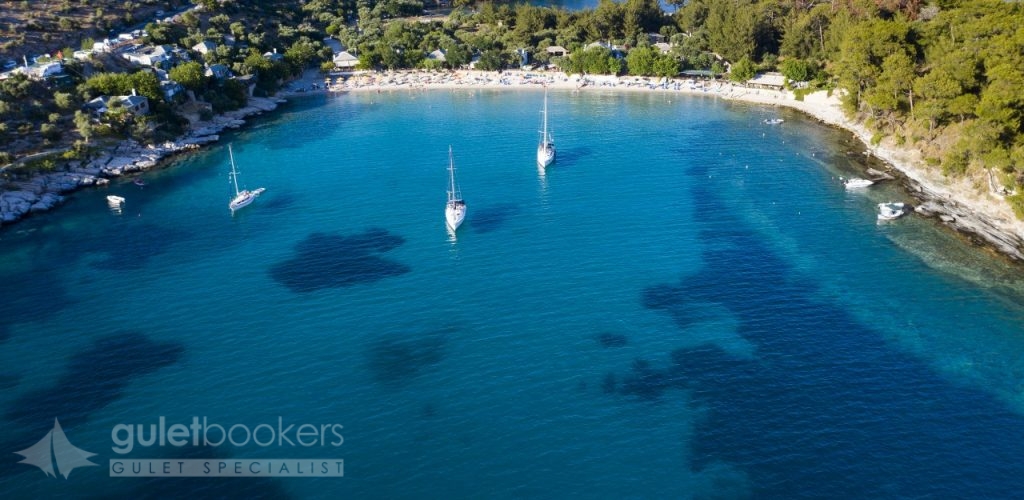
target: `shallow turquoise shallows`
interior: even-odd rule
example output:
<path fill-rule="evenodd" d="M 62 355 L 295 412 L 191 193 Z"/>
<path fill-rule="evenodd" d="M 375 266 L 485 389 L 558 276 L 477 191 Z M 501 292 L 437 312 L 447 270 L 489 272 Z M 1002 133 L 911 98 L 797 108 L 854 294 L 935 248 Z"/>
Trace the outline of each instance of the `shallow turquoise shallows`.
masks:
<path fill-rule="evenodd" d="M 895 184 L 882 182 L 859 194 L 843 190 L 839 177 L 863 175 L 866 157 L 852 137 L 787 111 L 674 94 L 549 93 L 550 121 L 559 157 L 542 176 L 535 165 L 542 92 L 463 90 L 309 96 L 294 102 L 207 150 L 148 175 L 143 188 L 126 181 L 73 195 L 67 206 L 0 231 L 0 496 L 5 498 L 112 497 L 523 498 L 735 498 L 1015 497 L 1024 483 L 1024 272 L 914 214 L 882 225 L 875 220 L 879 201 L 914 201 Z M 197 418 L 226 425 L 341 424 L 344 444 L 195 447 L 136 443 L 129 454 L 115 453 L 114 426 L 155 424 L 162 416 L 169 425 Z M 344 478 L 110 478 L 110 461 L 138 459 L 344 459 Z M 95 454 L 92 466 L 51 478 L 15 455 L 51 431 L 56 417 L 72 445 Z M 449 144 L 469 215 L 453 239 L 444 220 Z M 232 217 L 227 143 L 232 143 L 241 185 L 268 191 Z M 120 213 L 111 212 L 104 198 L 112 193 L 127 199 Z M 778 116 L 786 122 L 768 127 L 762 120 Z"/>

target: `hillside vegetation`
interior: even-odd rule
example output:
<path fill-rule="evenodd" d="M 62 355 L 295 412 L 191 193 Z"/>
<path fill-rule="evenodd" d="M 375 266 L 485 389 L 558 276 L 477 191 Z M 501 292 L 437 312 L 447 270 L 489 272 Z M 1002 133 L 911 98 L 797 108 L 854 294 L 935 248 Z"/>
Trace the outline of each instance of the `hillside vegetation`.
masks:
<path fill-rule="evenodd" d="M 50 54 L 68 47 L 78 49 L 84 38 L 101 39 L 118 30 L 130 28 L 155 17 L 158 11 L 167 11 L 192 3 L 184 0 L 27 0 L 15 1 L 5 0 L 0 2 L 0 55 L 21 62 L 24 55 L 30 57 L 42 54 Z"/>
<path fill-rule="evenodd" d="M 939 1 L 928 3 L 910 0 L 813 2 L 694 0 L 684 8 L 680 18 L 704 21 L 689 27 L 707 40 L 709 49 L 729 54 L 731 58 L 749 58 L 770 62 L 778 57 L 784 67 L 792 61 L 806 61 L 819 68 L 845 92 L 845 103 L 849 112 L 859 113 L 882 136 L 892 136 L 897 143 L 921 149 L 928 161 L 950 176 L 976 175 L 990 171 L 1008 193 L 1020 192 L 1024 186 L 1024 128 L 1024 9 L 1019 3 L 996 0 Z M 1024 217 L 1024 198 L 1019 193 L 1008 197 L 1019 217 Z M 714 27 L 721 22 L 740 32 L 726 38 L 719 35 L 726 30 Z M 753 40 L 754 44 L 741 44 L 736 41 Z"/>

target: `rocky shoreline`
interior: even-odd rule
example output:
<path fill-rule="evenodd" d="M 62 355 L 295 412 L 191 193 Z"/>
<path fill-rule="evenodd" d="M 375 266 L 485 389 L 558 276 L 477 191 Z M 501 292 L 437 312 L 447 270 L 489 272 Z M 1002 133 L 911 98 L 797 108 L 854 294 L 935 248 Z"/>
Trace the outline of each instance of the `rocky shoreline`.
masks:
<path fill-rule="evenodd" d="M 984 216 L 967 205 L 961 203 L 908 178 L 905 183 L 908 189 L 923 201 L 914 208 L 916 212 L 925 216 L 936 217 L 944 224 L 965 235 L 976 245 L 989 246 L 1016 261 L 1024 261 L 1024 238 L 1020 234 L 1007 229 L 1008 221 Z"/>
<path fill-rule="evenodd" d="M 209 121 L 197 123 L 190 132 L 177 140 L 157 145 L 145 146 L 131 140 L 122 141 L 114 149 L 102 152 L 99 156 L 86 162 L 68 161 L 53 172 L 37 175 L 28 180 L 8 182 L 9 189 L 0 192 L 0 227 L 13 223 L 35 213 L 51 210 L 65 201 L 64 195 L 85 187 L 107 185 L 113 178 L 140 173 L 158 166 L 161 161 L 184 152 L 195 150 L 206 144 L 218 141 L 220 132 L 229 128 L 238 128 L 244 125 L 247 118 L 275 109 L 285 100 L 278 98 L 250 98 L 246 107 L 216 116 Z"/>
<path fill-rule="evenodd" d="M 909 193 L 916 198 L 915 212 L 923 216 L 936 218 L 943 224 L 964 235 L 974 244 L 988 247 L 1015 261 L 1024 262 L 1024 222 L 1017 219 L 1010 206 L 999 193 L 979 191 L 966 179 L 952 180 L 944 177 L 934 169 L 926 166 L 919 151 L 893 145 L 891 139 L 886 139 L 878 146 L 871 146 L 872 132 L 861 124 L 850 119 L 842 113 L 838 97 L 830 97 L 821 92 L 806 97 L 805 101 L 785 100 L 775 102 L 801 111 L 825 123 L 849 131 L 863 143 L 871 154 L 884 161 L 894 170 L 899 173 L 898 178 Z"/>

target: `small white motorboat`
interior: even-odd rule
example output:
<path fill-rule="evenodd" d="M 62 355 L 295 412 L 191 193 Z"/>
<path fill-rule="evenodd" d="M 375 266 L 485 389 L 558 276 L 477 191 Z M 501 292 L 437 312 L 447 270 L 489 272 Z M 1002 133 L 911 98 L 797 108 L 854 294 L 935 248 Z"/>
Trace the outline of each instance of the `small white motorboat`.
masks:
<path fill-rule="evenodd" d="M 843 183 L 846 189 L 849 190 L 860 189 L 865 188 L 875 183 L 872 181 L 867 179 L 857 178 L 852 178 L 844 181 Z"/>
<path fill-rule="evenodd" d="M 108 195 L 106 198 L 109 205 L 116 207 L 121 205 L 125 202 L 125 198 L 119 196 L 113 195 Z"/>
<path fill-rule="evenodd" d="M 901 202 L 886 202 L 884 203 L 879 203 L 878 206 L 879 211 L 877 216 L 878 220 L 893 220 L 900 217 L 906 213 L 906 205 Z"/>
<path fill-rule="evenodd" d="M 770 119 L 765 119 L 763 122 L 768 125 L 776 125 L 780 124 L 784 122 L 784 120 L 780 118 L 772 118 Z"/>

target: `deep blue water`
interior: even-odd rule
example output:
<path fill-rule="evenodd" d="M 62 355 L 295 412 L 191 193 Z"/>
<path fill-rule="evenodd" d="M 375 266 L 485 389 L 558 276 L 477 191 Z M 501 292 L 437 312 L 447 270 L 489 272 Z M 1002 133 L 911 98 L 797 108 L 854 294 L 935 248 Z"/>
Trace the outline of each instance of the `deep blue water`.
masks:
<path fill-rule="evenodd" d="M 79 192 L 65 208 L 0 231 L 0 497 L 83 497 L 534 497 L 1009 498 L 1024 486 L 1024 272 L 915 215 L 879 226 L 873 209 L 880 200 L 912 200 L 895 185 L 880 184 L 864 193 L 846 193 L 836 178 L 861 173 L 866 158 L 850 136 L 785 111 L 680 95 L 552 92 L 550 113 L 560 157 L 544 176 L 534 166 L 541 93 L 467 91 L 314 96 L 296 102 L 230 137 L 243 184 L 268 191 L 232 218 L 226 143 L 147 175 L 144 189 L 122 180 L 107 189 Z M 228 446 L 136 449 L 134 458 L 344 458 L 346 477 L 313 479 L 108 478 L 115 424 L 151 424 L 161 416 L 178 423 L 198 416 L 225 423 L 343 423 L 345 443 L 337 448 L 307 450 Z M 69 479 L 47 477 L 15 456 L 50 430 L 57 417 L 72 444 L 95 454 L 100 467 L 75 469 Z M 444 229 L 447 146 L 451 145 L 469 213 L 455 240 Z M 108 193 L 127 198 L 120 215 L 105 206 Z M 763 126 L 762 119 L 782 114 L 782 126 Z"/>

